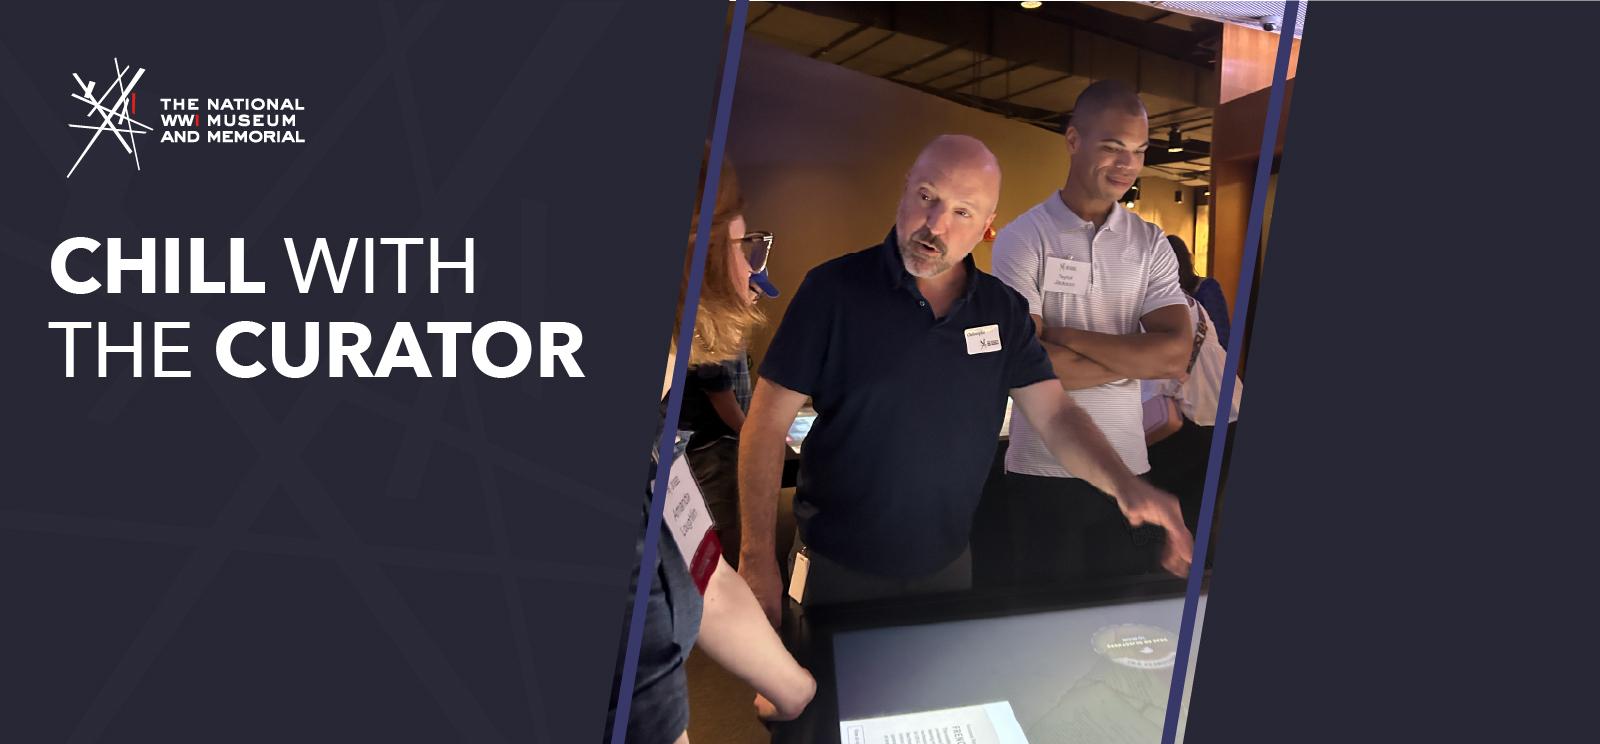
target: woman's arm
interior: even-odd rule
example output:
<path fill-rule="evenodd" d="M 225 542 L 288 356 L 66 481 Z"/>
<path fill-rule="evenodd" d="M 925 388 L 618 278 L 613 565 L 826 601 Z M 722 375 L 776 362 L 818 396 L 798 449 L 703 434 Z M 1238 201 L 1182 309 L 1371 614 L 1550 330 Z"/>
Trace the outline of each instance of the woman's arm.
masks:
<path fill-rule="evenodd" d="M 1203 278 L 1196 289 L 1195 298 L 1203 307 L 1215 330 L 1218 342 L 1226 350 L 1231 329 L 1231 323 L 1227 301 L 1220 284 L 1214 278 Z"/>
<path fill-rule="evenodd" d="M 742 428 L 746 414 L 740 407 L 734 391 L 729 389 L 706 393 L 707 398 L 723 423 L 736 435 Z"/>
<path fill-rule="evenodd" d="M 745 581 L 721 558 L 707 588 L 698 644 L 712 659 L 757 690 L 757 711 L 771 720 L 787 720 L 797 717 L 811 700 L 816 690 L 815 680 L 787 651 Z"/>

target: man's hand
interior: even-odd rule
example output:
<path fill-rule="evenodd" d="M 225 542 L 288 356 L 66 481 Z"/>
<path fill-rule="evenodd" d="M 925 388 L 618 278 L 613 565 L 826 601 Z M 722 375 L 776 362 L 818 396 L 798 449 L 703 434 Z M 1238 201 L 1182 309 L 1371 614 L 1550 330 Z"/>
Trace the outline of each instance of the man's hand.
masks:
<path fill-rule="evenodd" d="M 762 721 L 773 722 L 794 720 L 801 714 L 814 697 L 817 687 L 815 680 L 809 672 L 802 670 L 803 678 L 796 680 L 780 701 L 774 701 L 759 693 L 755 696 L 754 703 L 756 714 Z"/>
<path fill-rule="evenodd" d="M 783 589 L 780 575 L 775 560 L 769 557 L 764 560 L 743 554 L 740 559 L 739 575 L 744 579 L 773 628 L 777 629 L 781 626 Z"/>
<path fill-rule="evenodd" d="M 1156 524 L 1166 528 L 1167 538 L 1162 564 L 1165 569 L 1180 576 L 1187 574 L 1193 551 L 1193 540 L 1183 521 L 1180 505 L 1173 496 L 1150 486 L 1130 472 L 1090 416 L 1069 397 L 1056 381 L 1047 380 L 1010 391 L 1016 407 L 1037 430 L 1052 453 L 1070 473 L 1086 480 L 1105 493 L 1114 494 L 1120 509 L 1132 525 Z"/>
<path fill-rule="evenodd" d="M 1161 561 L 1164 569 L 1177 576 L 1187 576 L 1193 559 L 1194 545 L 1193 537 L 1184 523 L 1180 505 L 1175 497 L 1138 479 L 1133 479 L 1117 497 L 1118 506 L 1131 525 L 1136 527 L 1148 524 L 1159 525 L 1166 530 L 1167 538 Z"/>

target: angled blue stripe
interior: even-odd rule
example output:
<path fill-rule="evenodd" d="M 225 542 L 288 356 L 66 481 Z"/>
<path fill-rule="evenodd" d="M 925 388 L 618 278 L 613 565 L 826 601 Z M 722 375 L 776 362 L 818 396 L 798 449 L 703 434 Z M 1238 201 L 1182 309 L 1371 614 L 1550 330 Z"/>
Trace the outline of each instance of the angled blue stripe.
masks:
<path fill-rule="evenodd" d="M 1286 78 L 1294 37 L 1288 29 L 1295 29 L 1300 9 L 1300 0 L 1288 0 L 1284 5 L 1284 31 L 1280 34 L 1253 192 L 1239 287 L 1232 322 L 1235 332 L 1231 334 L 1218 401 L 1218 407 L 1206 474 L 1194 552 L 1196 570 L 1192 570 L 1188 580 L 1172 681 L 1161 740 L 1162 744 L 1174 744 L 1182 705 L 1182 693 L 1187 674 L 1205 557 L 1208 551 L 1221 463 L 1226 441 L 1238 360 L 1243 344 L 1245 324 L 1258 257 L 1266 197 L 1269 189 L 1272 159 L 1276 148 Z"/>
<path fill-rule="evenodd" d="M 658 552 L 658 541 L 668 479 L 665 475 L 674 455 L 674 439 L 670 435 L 680 414 L 684 381 L 692 338 L 724 151 L 748 8 L 748 0 L 736 0 L 722 74 L 704 187 L 700 204 L 700 216 L 676 348 L 680 351 L 675 360 L 657 462 L 658 466 L 641 554 L 641 567 L 634 598 L 610 744 L 624 744 L 637 671 L 646 607 L 654 576 L 646 576 L 642 566 L 654 565 Z"/>

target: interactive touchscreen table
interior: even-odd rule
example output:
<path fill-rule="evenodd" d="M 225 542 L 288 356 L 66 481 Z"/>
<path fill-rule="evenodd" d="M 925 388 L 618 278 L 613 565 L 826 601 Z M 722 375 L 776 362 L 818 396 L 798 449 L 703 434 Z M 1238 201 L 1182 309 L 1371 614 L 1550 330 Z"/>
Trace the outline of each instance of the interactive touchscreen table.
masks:
<path fill-rule="evenodd" d="M 1183 604 L 1184 582 L 1170 578 L 1151 578 L 1071 592 L 969 594 L 818 609 L 791 624 L 788 640 L 819 680 L 819 696 L 803 718 L 775 729 L 773 742 L 888 744 L 960 742 L 967 744 L 1067 744 L 1159 744 L 1172 675 Z"/>

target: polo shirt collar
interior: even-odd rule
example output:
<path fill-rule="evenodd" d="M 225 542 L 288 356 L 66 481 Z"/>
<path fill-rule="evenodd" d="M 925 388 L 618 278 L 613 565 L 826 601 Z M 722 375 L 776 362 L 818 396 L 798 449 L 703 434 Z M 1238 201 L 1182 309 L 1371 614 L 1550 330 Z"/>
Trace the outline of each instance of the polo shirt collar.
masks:
<path fill-rule="evenodd" d="M 896 228 L 892 227 L 880 249 L 886 276 L 892 289 L 907 287 L 920 296 L 920 291 L 916 289 L 915 279 L 905 268 L 899 250 Z M 971 252 L 962 260 L 967 273 L 962 298 L 970 300 L 975 292 L 978 281 L 978 269 Z"/>
<path fill-rule="evenodd" d="M 1065 225 L 1070 229 L 1076 229 L 1093 223 L 1082 218 L 1066 205 L 1058 191 L 1051 196 L 1049 210 Z M 1114 202 L 1110 212 L 1102 229 L 1120 233 L 1125 231 L 1129 211 L 1119 203 Z"/>

